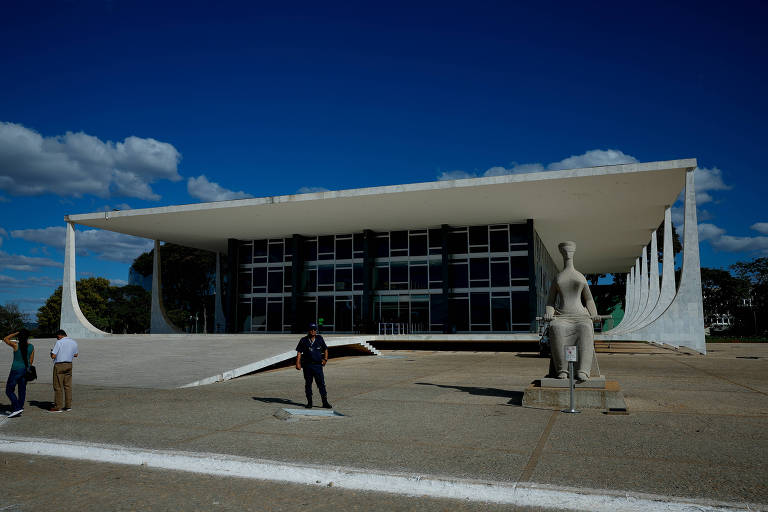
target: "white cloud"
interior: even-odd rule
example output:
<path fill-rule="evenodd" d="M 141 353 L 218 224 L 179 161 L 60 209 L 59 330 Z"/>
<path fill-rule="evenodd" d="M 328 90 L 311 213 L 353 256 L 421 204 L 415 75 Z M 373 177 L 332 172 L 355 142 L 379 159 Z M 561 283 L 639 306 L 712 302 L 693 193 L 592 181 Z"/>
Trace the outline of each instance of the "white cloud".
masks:
<path fill-rule="evenodd" d="M 713 224 L 708 223 L 698 224 L 699 239 L 700 241 L 718 239 L 724 235 L 726 231 Z"/>
<path fill-rule="evenodd" d="M 759 222 L 754 224 L 750 227 L 750 228 L 763 234 L 768 234 L 768 223 L 764 222 Z"/>
<path fill-rule="evenodd" d="M 722 179 L 722 171 L 718 168 L 705 168 L 697 167 L 694 175 L 695 177 L 696 200 L 697 206 L 707 203 L 716 201 L 710 191 L 718 191 L 731 189 L 731 187 L 725 184 Z M 677 201 L 683 201 L 685 192 L 683 190 L 678 197 Z"/>
<path fill-rule="evenodd" d="M 7 237 L 8 235 L 8 233 L 4 228 L 0 227 L 0 236 L 3 237 Z"/>
<path fill-rule="evenodd" d="M 110 283 L 111 285 L 116 287 L 120 287 L 124 286 L 128 284 L 128 281 L 121 279 L 110 279 Z"/>
<path fill-rule="evenodd" d="M 0 189 L 14 195 L 38 195 L 46 193 L 78 197 L 88 194 L 104 197 L 116 195 L 156 200 L 160 197 L 152 191 L 150 184 L 158 180 L 180 181 L 177 168 L 181 155 L 172 145 L 149 138 L 129 136 L 122 142 L 102 141 L 96 137 L 80 132 L 67 132 L 62 136 L 44 137 L 38 133 L 19 124 L 0 122 Z"/>
<path fill-rule="evenodd" d="M 55 279 L 43 276 L 27 277 L 22 279 L 0 274 L 0 287 L 9 288 L 15 288 L 56 287 L 62 284 L 60 279 Z"/>
<path fill-rule="evenodd" d="M 33 257 L 16 254 L 11 254 L 4 251 L 0 250 L 0 270 L 33 271 L 37 271 L 43 267 L 61 267 L 64 265 L 61 262 L 46 258 Z"/>
<path fill-rule="evenodd" d="M 299 188 L 296 193 L 298 194 L 319 193 L 323 192 L 327 192 L 330 190 L 329 189 L 322 187 L 310 187 L 304 186 L 300 188 Z"/>
<path fill-rule="evenodd" d="M 523 164 L 513 163 L 511 167 L 495 166 L 488 169 L 483 173 L 484 177 L 540 172 L 547 170 L 557 170 L 634 163 L 638 161 L 635 157 L 626 154 L 619 150 L 611 149 L 604 150 L 594 149 L 579 155 L 574 155 L 559 161 L 550 163 L 546 166 L 540 163 L 527 163 Z M 472 178 L 477 177 L 477 174 L 459 170 L 444 172 L 437 177 L 438 181 Z"/>
<path fill-rule="evenodd" d="M 254 196 L 242 191 L 235 192 L 222 187 L 217 183 L 209 181 L 204 174 L 196 178 L 189 178 L 187 184 L 188 193 L 192 196 L 207 202 L 214 201 L 220 201 L 249 198 Z"/>
<path fill-rule="evenodd" d="M 92 254 L 101 259 L 125 263 L 132 263 L 134 259 L 142 253 L 151 250 L 153 246 L 153 241 L 145 239 L 108 231 L 95 230 L 75 231 L 75 243 L 77 254 L 82 256 Z M 12 237 L 64 249 L 66 228 L 62 226 L 37 229 L 15 230 L 10 232 Z"/>
<path fill-rule="evenodd" d="M 626 154 L 619 150 L 611 149 L 604 150 L 597 149 L 590 150 L 580 155 L 575 155 L 564 159 L 558 162 L 551 163 L 547 166 L 548 170 L 558 170 L 623 164 L 639 162 L 635 157 Z"/>
<path fill-rule="evenodd" d="M 698 226 L 700 240 L 708 242 L 714 249 L 727 252 L 757 252 L 763 255 L 768 255 L 768 236 L 743 237 L 727 235 L 726 230 L 712 224 L 705 223 Z"/>
<path fill-rule="evenodd" d="M 440 181 L 444 181 L 474 178 L 478 176 L 461 170 L 454 170 L 441 173 L 436 180 Z"/>

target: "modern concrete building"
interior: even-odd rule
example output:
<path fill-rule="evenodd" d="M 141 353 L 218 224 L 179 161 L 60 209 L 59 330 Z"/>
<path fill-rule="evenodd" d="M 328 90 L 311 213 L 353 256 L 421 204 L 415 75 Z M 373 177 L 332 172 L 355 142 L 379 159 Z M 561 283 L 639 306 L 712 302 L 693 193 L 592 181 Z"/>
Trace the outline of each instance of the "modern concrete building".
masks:
<path fill-rule="evenodd" d="M 61 326 L 76 336 L 103 335 L 81 315 L 74 290 L 74 224 L 103 229 L 156 240 L 156 250 L 161 240 L 217 253 L 216 331 L 238 333 L 301 332 L 309 320 L 321 320 L 326 332 L 375 334 L 394 325 L 413 334 L 468 336 L 535 332 L 535 317 L 541 315 L 552 278 L 562 264 L 556 245 L 564 239 L 577 242 L 576 267 L 583 273 L 628 272 L 624 321 L 602 337 L 684 345 L 704 353 L 704 342 L 694 184 L 695 159 L 686 159 L 401 185 L 68 216 Z M 666 251 L 661 278 L 654 262 L 657 248 L 655 229 L 663 222 L 671 228 L 670 208 L 683 190 L 685 194 L 684 256 L 681 284 L 676 289 L 671 251 Z M 163 311 L 157 249 L 153 278 L 152 333 L 174 332 Z M 671 247 L 671 229 L 665 229 L 664 247 Z"/>

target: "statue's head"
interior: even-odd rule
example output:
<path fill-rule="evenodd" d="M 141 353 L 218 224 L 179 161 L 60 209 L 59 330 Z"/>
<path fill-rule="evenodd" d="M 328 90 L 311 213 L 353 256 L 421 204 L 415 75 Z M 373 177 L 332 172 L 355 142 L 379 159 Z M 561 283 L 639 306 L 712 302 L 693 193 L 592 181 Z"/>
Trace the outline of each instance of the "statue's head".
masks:
<path fill-rule="evenodd" d="M 558 247 L 560 252 L 564 258 L 572 258 L 576 250 L 576 243 L 572 241 L 566 241 L 559 244 Z"/>

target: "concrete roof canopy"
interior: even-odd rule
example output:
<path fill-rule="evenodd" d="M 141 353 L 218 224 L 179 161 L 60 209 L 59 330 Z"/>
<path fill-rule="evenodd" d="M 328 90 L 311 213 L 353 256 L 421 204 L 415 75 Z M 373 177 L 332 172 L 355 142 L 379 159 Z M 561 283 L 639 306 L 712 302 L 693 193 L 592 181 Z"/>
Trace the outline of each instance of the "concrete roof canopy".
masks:
<path fill-rule="evenodd" d="M 228 238 L 244 240 L 287 237 L 294 234 L 309 235 L 353 233 L 365 230 L 382 231 L 431 228 L 446 224 L 457 226 L 512 223 L 533 219 L 535 228 L 556 263 L 561 264 L 557 246 L 563 240 L 577 242 L 576 267 L 584 273 L 627 272 L 649 240 L 650 235 L 663 221 L 665 208 L 674 203 L 685 185 L 685 173 L 697 166 L 695 158 L 476 178 L 236 200 L 67 216 L 66 220 L 76 224 L 213 251 L 226 253 Z"/>

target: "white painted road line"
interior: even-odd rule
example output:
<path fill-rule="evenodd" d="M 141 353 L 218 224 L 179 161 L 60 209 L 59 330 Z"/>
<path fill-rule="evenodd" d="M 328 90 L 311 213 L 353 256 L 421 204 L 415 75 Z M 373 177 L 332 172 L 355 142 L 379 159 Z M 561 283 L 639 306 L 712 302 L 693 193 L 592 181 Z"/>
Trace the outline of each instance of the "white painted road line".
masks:
<path fill-rule="evenodd" d="M 0 437 L 0 452 L 47 456 L 188 472 L 291 483 L 333 487 L 353 490 L 381 492 L 412 496 L 423 496 L 567 510 L 646 512 L 651 511 L 676 512 L 719 512 L 761 509 L 758 505 L 729 503 L 644 494 L 637 494 L 546 486 L 529 483 L 518 485 L 500 482 L 463 480 L 402 473 L 392 473 L 326 466 L 294 464 L 218 454 L 138 449 L 126 446 L 72 442 L 50 439 L 11 437 Z"/>

